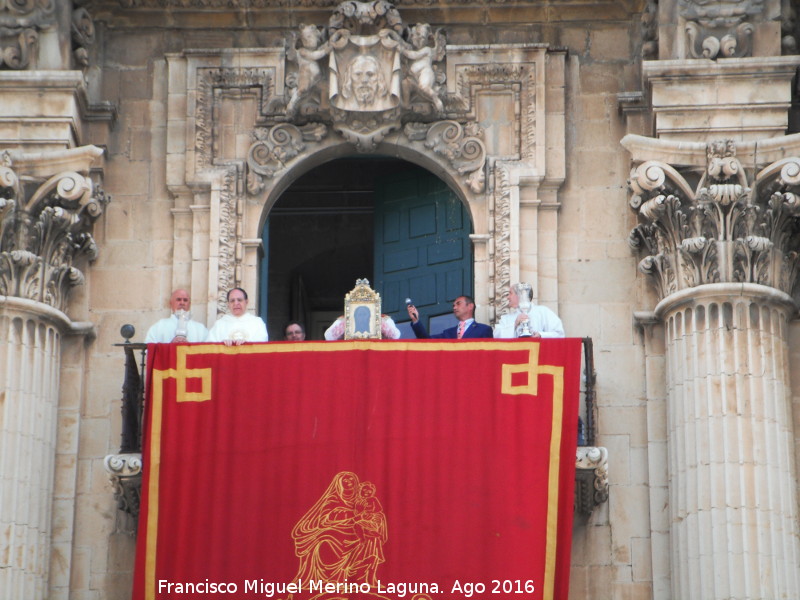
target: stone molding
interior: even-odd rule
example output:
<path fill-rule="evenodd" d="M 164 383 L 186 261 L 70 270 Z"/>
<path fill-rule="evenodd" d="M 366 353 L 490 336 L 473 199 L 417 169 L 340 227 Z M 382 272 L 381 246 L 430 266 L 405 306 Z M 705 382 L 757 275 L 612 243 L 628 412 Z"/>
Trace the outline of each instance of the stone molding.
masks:
<path fill-rule="evenodd" d="M 106 0 L 107 4 L 115 4 L 120 7 L 133 10 L 140 9 L 164 8 L 194 10 L 216 8 L 214 9 L 248 10 L 270 8 L 302 7 L 307 8 L 331 8 L 340 4 L 342 0 L 196 0 Z M 428 8 L 437 6 L 432 0 L 395 0 L 392 4 L 403 7 Z M 464 6 L 494 4 L 501 6 L 507 5 L 509 0 L 458 0 L 457 5 Z M 571 0 L 574 5 L 597 5 L 596 0 Z M 445 3 L 456 3 L 456 0 L 445 0 Z"/>
<path fill-rule="evenodd" d="M 52 160 L 63 161 L 54 152 L 58 150 L 71 149 L 81 146 L 84 138 L 96 136 L 100 128 L 93 129 L 88 123 L 101 122 L 112 125 L 117 116 L 117 108 L 114 103 L 106 101 L 92 101 L 89 96 L 88 85 L 81 70 L 0 70 L 0 101 L 3 107 L 0 123 L 4 134 L 10 129 L 6 125 L 13 122 L 17 137 L 0 137 L 2 145 L 29 156 L 45 150 Z"/>
<path fill-rule="evenodd" d="M 496 164 L 493 171 L 493 192 L 490 196 L 490 224 L 492 236 L 492 246 L 490 254 L 493 258 L 490 268 L 490 294 L 494 301 L 492 305 L 495 313 L 489 317 L 492 322 L 500 315 L 506 313 L 510 308 L 508 294 L 512 281 L 512 192 L 511 177 L 508 167 L 502 164 Z"/>
<path fill-rule="evenodd" d="M 85 321 L 73 321 L 62 311 L 37 301 L 11 296 L 0 296 L 0 304 L 6 309 L 49 323 L 59 331 L 62 336 L 74 335 L 79 336 L 85 336 L 89 339 L 94 339 L 97 333 L 95 324 Z"/>
<path fill-rule="evenodd" d="M 655 117 L 656 137 L 678 139 L 690 143 L 697 141 L 707 142 L 723 138 L 731 138 L 741 142 L 783 136 L 788 126 L 788 114 L 792 101 L 792 85 L 800 60 L 800 56 L 761 56 L 742 58 L 722 58 L 716 61 L 688 59 L 643 61 L 642 70 L 646 89 L 650 88 L 650 103 Z"/>
<path fill-rule="evenodd" d="M 66 310 L 70 289 L 84 282 L 84 273 L 74 265 L 81 259 L 95 260 L 98 250 L 91 234 L 92 226 L 108 201 L 101 189 L 88 176 L 90 167 L 103 152 L 98 148 L 90 146 L 71 150 L 30 155 L 3 152 L 0 166 L 0 295 L 20 297 L 48 305 L 62 312 Z M 43 174 L 57 167 L 61 168 L 52 175 Z"/>
<path fill-rule="evenodd" d="M 633 169 L 628 183 L 632 192 L 630 206 L 638 215 L 639 223 L 632 231 L 629 238 L 630 246 L 644 255 L 638 269 L 649 276 L 661 299 L 700 285 L 726 283 L 750 283 L 773 288 L 797 299 L 798 257 L 800 253 L 800 158 L 784 158 L 749 174 L 737 157 L 736 144 L 728 140 L 707 144 L 705 164 L 677 168 L 657 160 L 643 161 Z M 696 169 L 705 167 L 699 178 Z"/>

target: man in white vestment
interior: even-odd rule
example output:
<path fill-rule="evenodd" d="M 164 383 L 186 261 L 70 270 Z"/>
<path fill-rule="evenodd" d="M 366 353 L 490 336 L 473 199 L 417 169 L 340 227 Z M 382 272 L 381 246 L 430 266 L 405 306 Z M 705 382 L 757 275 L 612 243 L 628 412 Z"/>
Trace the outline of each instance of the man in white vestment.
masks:
<path fill-rule="evenodd" d="M 524 284 L 514 284 L 509 291 L 509 305 L 511 310 L 500 318 L 494 329 L 494 338 L 512 338 L 517 337 L 517 329 L 522 323 L 527 321 L 528 325 L 527 329 L 530 333 L 530 337 L 540 338 L 564 338 L 565 334 L 561 319 L 550 308 L 531 304 L 527 311 L 520 310 L 520 288 L 523 288 L 523 293 L 528 294 L 528 287 Z"/>
<path fill-rule="evenodd" d="M 199 322 L 191 320 L 189 311 L 191 303 L 190 297 L 187 291 L 183 289 L 176 289 L 170 296 L 170 308 L 172 312 L 171 316 L 160 320 L 150 327 L 145 338 L 145 343 L 201 342 L 205 341 L 208 334 L 207 328 Z"/>
<path fill-rule="evenodd" d="M 206 341 L 211 342 L 223 342 L 226 346 L 239 345 L 248 342 L 268 342 L 268 334 L 264 321 L 259 317 L 246 312 L 248 300 L 246 292 L 241 288 L 232 288 L 227 295 L 227 300 L 229 313 L 218 319 L 208 334 Z"/>

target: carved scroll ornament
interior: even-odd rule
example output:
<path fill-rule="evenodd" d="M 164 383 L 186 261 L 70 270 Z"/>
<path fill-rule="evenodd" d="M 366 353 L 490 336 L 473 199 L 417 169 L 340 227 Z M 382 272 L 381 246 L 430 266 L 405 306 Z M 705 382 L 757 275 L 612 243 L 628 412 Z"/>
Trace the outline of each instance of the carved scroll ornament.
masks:
<path fill-rule="evenodd" d="M 27 195 L 29 188 L 14 169 L 9 155 L 5 153 L 0 171 L 0 295 L 12 296 L 38 301 L 64 311 L 71 288 L 84 282 L 84 274 L 73 264 L 79 257 L 94 260 L 98 250 L 90 231 L 94 222 L 102 212 L 103 206 L 107 201 L 102 191 L 96 187 L 88 177 L 73 171 L 62 172 L 36 185 L 31 194 Z"/>
<path fill-rule="evenodd" d="M 73 55 L 76 64 L 82 68 L 89 67 L 89 49 L 95 44 L 95 29 L 93 19 L 87 10 L 83 8 L 78 8 L 73 11 L 72 17 L 71 32 Z"/>
<path fill-rule="evenodd" d="M 752 37 L 755 28 L 747 19 L 761 14 L 764 9 L 762 0 L 723 0 L 712 2 L 700 0 L 680 0 L 680 14 L 686 21 L 686 30 L 689 55 L 693 58 L 706 58 L 710 59 L 740 57 L 752 55 Z"/>
<path fill-rule="evenodd" d="M 480 193 L 485 187 L 486 149 L 480 137 L 482 132 L 476 124 L 462 125 L 454 121 L 441 121 L 433 124 L 410 123 L 405 126 L 403 133 L 410 143 L 418 143 L 424 148 L 443 157 L 459 175 L 463 176 L 464 181 L 473 192 Z M 264 189 L 264 179 L 271 179 L 290 165 L 293 160 L 307 149 L 307 144 L 320 142 L 327 134 L 328 128 L 320 123 L 312 123 L 302 126 L 280 124 L 270 128 L 258 128 L 254 133 L 255 140 L 248 150 L 247 162 L 248 166 L 248 192 L 255 195 Z"/>
<path fill-rule="evenodd" d="M 709 144 L 706 169 L 694 188 L 678 170 L 664 163 L 649 160 L 633 169 L 628 183 L 633 193 L 629 205 L 638 213 L 640 223 L 629 236 L 631 247 L 645 254 L 638 266 L 641 271 L 651 276 L 662 299 L 680 290 L 708 283 L 755 283 L 771 287 L 791 295 L 797 295 L 797 275 L 800 253 L 800 158 L 787 158 L 772 164 L 755 175 L 751 183 L 735 154 L 735 147 L 732 141 Z"/>
<path fill-rule="evenodd" d="M 314 141 L 319 143 L 327 134 L 327 129 L 323 124 L 313 123 L 300 127 L 289 124 L 280 124 L 270 129 L 262 128 L 256 129 L 254 133 L 255 142 L 249 148 L 247 157 L 248 171 L 248 191 L 252 194 L 256 194 L 264 189 L 264 178 L 269 179 L 282 170 L 297 156 L 306 149 L 306 142 Z"/>
<path fill-rule="evenodd" d="M 37 51 L 40 31 L 55 24 L 55 14 L 56 0 L 0 0 L 0 68 L 17 70 L 29 68 Z"/>
<path fill-rule="evenodd" d="M 465 181 L 470 189 L 476 193 L 483 192 L 485 183 L 485 175 L 484 170 L 486 159 L 486 152 L 484 144 L 479 138 L 482 134 L 480 127 L 474 122 L 464 126 L 454 121 L 441 121 L 430 126 L 414 123 L 406 125 L 405 132 L 410 140 L 421 139 L 424 134 L 424 146 L 439 155 L 443 156 L 459 174 L 465 176 Z"/>

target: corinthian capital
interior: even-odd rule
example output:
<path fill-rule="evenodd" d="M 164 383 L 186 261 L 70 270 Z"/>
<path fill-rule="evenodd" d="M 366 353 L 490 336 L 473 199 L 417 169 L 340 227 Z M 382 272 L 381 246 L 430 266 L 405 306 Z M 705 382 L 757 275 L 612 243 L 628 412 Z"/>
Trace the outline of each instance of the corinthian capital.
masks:
<path fill-rule="evenodd" d="M 70 289 L 84 282 L 84 275 L 78 266 L 80 259 L 95 260 L 98 251 L 90 230 L 102 211 L 107 198 L 88 176 L 90 166 L 102 151 L 91 146 L 72 150 L 32 155 L 13 155 L 6 152 L 0 161 L 0 295 L 18 297 L 41 302 L 64 312 Z M 47 176 L 50 168 L 56 173 Z"/>
<path fill-rule="evenodd" d="M 737 146 L 730 140 L 706 144 L 705 165 L 696 160 L 673 165 L 660 160 L 641 161 L 633 169 L 628 183 L 631 192 L 630 207 L 637 213 L 639 224 L 630 232 L 629 243 L 642 256 L 638 269 L 650 277 L 662 299 L 681 290 L 709 283 L 754 283 L 771 287 L 796 297 L 798 258 L 800 254 L 800 157 L 790 157 L 773 162 L 765 168 L 745 167 L 737 156 Z M 681 156 L 701 157 L 700 151 Z"/>

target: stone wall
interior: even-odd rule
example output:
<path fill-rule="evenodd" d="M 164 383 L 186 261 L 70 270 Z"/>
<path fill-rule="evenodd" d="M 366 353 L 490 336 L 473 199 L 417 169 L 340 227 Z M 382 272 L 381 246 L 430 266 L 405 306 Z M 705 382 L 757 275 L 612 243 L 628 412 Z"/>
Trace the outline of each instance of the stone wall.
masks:
<path fill-rule="evenodd" d="M 594 339 L 598 411 L 596 445 L 609 449 L 610 500 L 575 522 L 570 600 L 676 598 L 671 533 L 668 417 L 671 389 L 667 345 L 675 340 L 654 310 L 662 296 L 637 269 L 638 258 L 627 241 L 640 219 L 629 207 L 631 165 L 645 161 L 619 144 L 626 134 L 690 139 L 673 121 L 658 120 L 648 104 L 650 79 L 673 93 L 674 80 L 657 65 L 643 71 L 641 55 L 677 61 L 694 60 L 681 33 L 695 3 L 662 2 L 569 0 L 565 2 L 397 3 L 404 22 L 445 28 L 449 57 L 490 63 L 528 61 L 539 69 L 533 102 L 522 105 L 536 116 L 515 113 L 511 99 L 483 100 L 481 122 L 487 130 L 486 188 L 475 192 L 448 161 L 397 133 L 389 134 L 380 149 L 428 167 L 456 190 L 475 219 L 476 296 L 481 320 L 492 320 L 507 308 L 506 284 L 523 279 L 533 283 L 536 300 L 558 310 L 569 336 Z M 327 24 L 335 2 L 309 1 L 292 9 L 262 6 L 271 2 L 213 1 L 193 10 L 191 0 L 98 0 L 90 4 L 96 39 L 88 48 L 89 67 L 73 66 L 72 76 L 48 79 L 60 91 L 59 115 L 42 140 L 7 124 L 26 121 L 5 108 L 0 148 L 13 149 L 29 142 L 28 151 L 92 144 L 105 148 L 101 179 L 110 201 L 92 232 L 99 252 L 65 308 L 54 458 L 49 592 L 39 591 L 35 599 L 113 600 L 130 598 L 134 542 L 130 522 L 118 511 L 102 458 L 120 446 L 119 400 L 123 374 L 120 326 L 133 323 L 139 342 L 150 324 L 167 314 L 167 300 L 174 287 L 191 289 L 194 316 L 210 324 L 217 316 L 219 269 L 257 294 L 260 227 L 270 208 L 297 176 L 326 160 L 353 152 L 340 138 L 311 143 L 282 175 L 266 179 L 262 192 L 247 195 L 244 174 L 253 128 L 269 126 L 247 86 L 229 86 L 220 96 L 213 133 L 215 145 L 198 135 L 202 86 L 195 70 L 279 66 L 285 42 L 301 23 Z M 768 0 L 737 3 L 756 11 L 752 48 L 761 56 L 775 55 L 780 2 Z M 790 322 L 787 336 L 795 453 L 800 461 L 800 388 L 797 326 Z M 226 198 L 242 199 L 232 241 L 220 238 L 220 209 Z M 770 61 L 784 79 L 771 85 L 782 105 L 767 107 L 771 113 L 788 112 L 784 80 L 794 67 L 783 59 Z M 48 68 L 66 68 L 66 37 L 47 46 Z M 1 71 L 0 90 L 19 98 L 25 77 Z M 46 114 L 57 100 L 31 97 L 31 113 Z M 87 337 L 71 330 L 68 322 L 92 322 L 97 335 Z M 684 108 L 668 94 L 663 106 L 668 116 Z M 227 265 L 219 249 L 230 241 L 236 266 Z M 506 234 L 506 259 L 497 259 L 495 244 Z M 781 126 L 771 121 L 758 135 L 779 135 Z M 712 122 L 694 141 L 715 139 Z M 98 125 L 101 105 L 116 117 Z M 725 87 L 706 71 L 703 85 Z M 496 228 L 505 209 L 510 231 Z M 274 93 L 283 93 L 284 77 L 275 77 Z M 455 67 L 451 67 L 448 92 L 455 93 Z M 200 164 L 210 156 L 220 162 L 213 168 Z M 80 111 L 75 86 L 87 97 Z M 696 175 L 706 165 L 686 162 Z M 514 86 L 491 82 L 502 93 Z M 702 100 L 713 110 L 713 93 Z M 710 72 L 716 63 L 699 58 Z"/>

